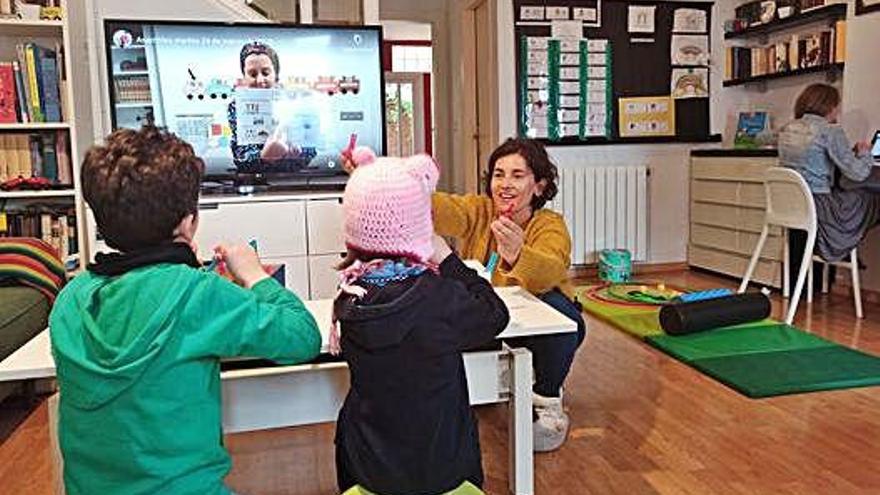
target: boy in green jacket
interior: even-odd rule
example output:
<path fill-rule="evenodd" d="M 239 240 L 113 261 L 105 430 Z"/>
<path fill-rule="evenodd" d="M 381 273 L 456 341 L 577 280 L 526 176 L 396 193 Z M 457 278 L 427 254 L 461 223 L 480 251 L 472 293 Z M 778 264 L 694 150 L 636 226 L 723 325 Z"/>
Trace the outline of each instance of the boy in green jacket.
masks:
<path fill-rule="evenodd" d="M 239 286 L 200 268 L 192 241 L 198 224 L 198 194 L 204 165 L 186 142 L 156 127 L 117 131 L 87 153 L 82 166 L 83 194 L 108 245 L 120 251 L 115 254 L 102 254 L 61 291 L 50 316 L 51 341 L 60 389 L 59 434 L 64 463 L 64 478 L 67 494 L 229 494 L 223 480 L 232 465 L 222 444 L 220 381 L 220 358 L 236 356 L 262 357 L 286 364 L 307 361 L 317 356 L 322 341 L 315 322 L 300 300 L 264 272 L 256 255 L 249 246 L 217 246 L 214 256 L 225 264 Z"/>

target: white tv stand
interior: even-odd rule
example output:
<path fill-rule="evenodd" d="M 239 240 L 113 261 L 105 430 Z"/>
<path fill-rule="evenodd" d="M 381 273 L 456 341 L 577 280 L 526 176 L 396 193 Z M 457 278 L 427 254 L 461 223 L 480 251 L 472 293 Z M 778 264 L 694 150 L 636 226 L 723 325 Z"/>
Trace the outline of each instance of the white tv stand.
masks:
<path fill-rule="evenodd" d="M 247 195 L 230 194 L 204 195 L 199 200 L 199 226 L 196 238 L 202 259 L 210 259 L 213 246 L 220 242 L 247 242 L 252 239 L 257 240 L 260 257 L 266 264 L 285 264 L 286 286 L 305 299 L 334 298 L 337 282 L 336 264 L 344 257 L 345 249 L 343 233 L 342 191 L 325 192 L 302 192 L 290 193 L 270 192 Z M 89 246 L 90 257 L 94 258 L 94 253 L 108 249 L 104 243 L 95 236 L 96 229 L 91 211 L 87 209 Z"/>

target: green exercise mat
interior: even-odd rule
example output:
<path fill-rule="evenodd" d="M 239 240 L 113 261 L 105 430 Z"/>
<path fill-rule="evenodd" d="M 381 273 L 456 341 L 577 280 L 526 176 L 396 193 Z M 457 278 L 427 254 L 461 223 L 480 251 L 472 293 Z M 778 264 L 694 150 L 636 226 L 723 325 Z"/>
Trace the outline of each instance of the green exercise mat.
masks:
<path fill-rule="evenodd" d="M 880 385 L 880 358 L 848 348 L 787 325 L 768 320 L 681 336 L 665 335 L 659 324 L 659 306 L 627 305 L 605 298 L 592 287 L 578 288 L 578 297 L 586 312 L 623 331 L 646 341 L 656 348 L 749 397 L 758 398 L 817 391 Z"/>
<path fill-rule="evenodd" d="M 880 385 L 880 358 L 831 342 L 788 325 L 774 323 L 748 327 L 734 327 L 678 337 L 664 335 L 652 336 L 645 339 L 653 346 L 740 392 L 749 397 L 758 398 L 817 391 Z"/>

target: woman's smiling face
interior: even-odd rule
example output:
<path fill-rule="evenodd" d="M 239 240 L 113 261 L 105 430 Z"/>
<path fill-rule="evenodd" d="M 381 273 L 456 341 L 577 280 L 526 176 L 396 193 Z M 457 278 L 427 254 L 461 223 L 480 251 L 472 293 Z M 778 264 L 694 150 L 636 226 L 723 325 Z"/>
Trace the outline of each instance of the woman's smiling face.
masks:
<path fill-rule="evenodd" d="M 271 88 L 275 86 L 277 75 L 271 58 L 265 54 L 254 54 L 248 56 L 245 60 L 243 74 L 243 81 L 245 86 L 251 88 Z"/>
<path fill-rule="evenodd" d="M 531 216 L 531 203 L 534 196 L 542 194 L 544 187 L 543 181 L 537 182 L 534 174 L 524 158 L 517 153 L 500 157 L 496 162 L 491 176 L 491 187 L 492 197 L 496 211 L 505 213 L 509 216 L 513 216 L 524 211 L 528 212 L 527 218 Z"/>

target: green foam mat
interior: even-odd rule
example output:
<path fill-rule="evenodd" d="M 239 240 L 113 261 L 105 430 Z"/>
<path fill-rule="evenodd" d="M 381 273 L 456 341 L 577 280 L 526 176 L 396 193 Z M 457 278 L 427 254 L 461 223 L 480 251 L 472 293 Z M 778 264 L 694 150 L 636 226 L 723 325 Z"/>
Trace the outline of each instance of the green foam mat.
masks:
<path fill-rule="evenodd" d="M 880 385 L 880 358 L 845 347 L 784 324 L 772 324 L 760 326 L 737 327 L 677 337 L 663 335 L 646 338 L 650 344 L 749 397 L 758 398 L 817 391 Z"/>
<path fill-rule="evenodd" d="M 671 336 L 664 333 L 659 324 L 659 307 L 627 305 L 588 296 L 589 287 L 578 288 L 578 296 L 586 312 L 629 334 L 645 340 L 656 348 L 749 397 L 758 398 L 817 391 L 880 385 L 880 358 L 848 348 L 785 324 L 769 320 L 682 336 Z"/>

